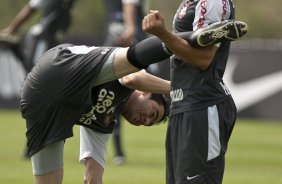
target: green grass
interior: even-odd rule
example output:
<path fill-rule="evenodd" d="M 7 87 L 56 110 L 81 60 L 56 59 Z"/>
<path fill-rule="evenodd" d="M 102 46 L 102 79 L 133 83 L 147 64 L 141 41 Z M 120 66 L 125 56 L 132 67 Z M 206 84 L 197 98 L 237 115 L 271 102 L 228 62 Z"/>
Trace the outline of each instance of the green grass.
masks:
<path fill-rule="evenodd" d="M 282 122 L 275 123 L 273 122 L 260 122 L 248 120 L 238 120 L 231 138 L 227 155 L 226 156 L 226 167 L 224 181 L 225 184 L 282 184 Z M 113 154 L 111 141 L 108 147 L 108 153 L 107 164 L 104 176 L 104 184 L 165 184 L 165 165 L 164 144 L 166 129 L 166 125 L 162 125 L 148 128 L 144 127 L 136 127 L 123 123 L 123 133 L 124 145 L 127 156 L 127 164 L 123 166 L 116 166 L 112 164 Z M 0 183 L 19 184 L 28 184 L 33 182 L 33 178 L 31 172 L 31 164 L 29 160 L 22 160 L 21 155 L 25 141 L 25 126 L 24 121 L 20 116 L 19 112 L 0 110 Z M 65 167 L 64 184 L 75 184 L 82 183 L 83 171 L 83 167 L 78 163 L 79 145 L 79 140 L 78 127 L 74 127 L 75 136 L 67 140 L 65 148 Z"/>

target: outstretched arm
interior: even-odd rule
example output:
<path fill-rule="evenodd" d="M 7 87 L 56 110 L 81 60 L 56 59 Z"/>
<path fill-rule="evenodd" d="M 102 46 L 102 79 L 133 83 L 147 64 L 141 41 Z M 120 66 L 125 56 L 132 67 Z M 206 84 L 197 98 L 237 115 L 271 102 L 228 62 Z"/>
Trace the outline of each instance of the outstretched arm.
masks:
<path fill-rule="evenodd" d="M 141 91 L 154 93 L 163 94 L 169 94 L 170 88 L 170 81 L 166 80 L 160 78 L 155 76 L 148 73 L 144 70 L 141 70 L 141 71 L 131 74 L 128 75 L 121 78 L 123 85 L 129 88 L 134 89 Z"/>
<path fill-rule="evenodd" d="M 125 29 L 124 30 L 118 39 L 117 38 L 118 45 L 125 46 L 129 46 L 133 43 L 134 35 L 135 37 L 136 26 L 136 22 L 137 6 L 135 3 L 131 2 L 122 1 L 122 5 L 124 25 Z"/>
<path fill-rule="evenodd" d="M 36 11 L 37 10 L 33 8 L 28 4 L 22 8 L 22 9 L 15 17 L 11 22 L 5 29 L 1 30 L 1 35 L 6 36 L 11 36 L 16 33 L 23 23 L 24 24 Z"/>

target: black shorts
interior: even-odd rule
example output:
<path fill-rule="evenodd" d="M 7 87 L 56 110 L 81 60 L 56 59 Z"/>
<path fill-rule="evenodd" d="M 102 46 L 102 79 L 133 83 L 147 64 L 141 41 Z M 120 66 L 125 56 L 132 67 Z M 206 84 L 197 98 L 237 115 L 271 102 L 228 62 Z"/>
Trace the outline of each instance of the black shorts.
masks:
<path fill-rule="evenodd" d="M 71 52 L 67 47 L 72 47 L 72 45 L 59 45 L 45 53 L 40 60 L 28 75 L 23 83 L 21 91 L 21 100 L 20 102 L 22 115 L 26 120 L 27 133 L 26 131 L 28 151 L 29 157 L 48 144 L 63 140 L 73 135 L 72 128 L 74 124 L 79 118 L 83 112 L 88 112 L 91 108 L 92 104 L 91 91 L 92 85 L 103 64 L 114 49 L 115 48 L 96 48 L 84 53 Z"/>
<path fill-rule="evenodd" d="M 216 105 L 207 108 L 181 113 L 171 116 L 167 132 L 166 145 L 166 184 L 221 184 L 224 171 L 224 159 L 227 148 L 227 145 L 235 123 L 236 117 L 236 108 L 232 98 L 223 101 Z"/>

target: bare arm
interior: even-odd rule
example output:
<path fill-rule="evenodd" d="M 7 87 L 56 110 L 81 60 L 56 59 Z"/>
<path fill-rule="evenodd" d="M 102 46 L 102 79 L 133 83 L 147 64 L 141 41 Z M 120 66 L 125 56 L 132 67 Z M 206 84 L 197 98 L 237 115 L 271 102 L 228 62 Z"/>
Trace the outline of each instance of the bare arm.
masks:
<path fill-rule="evenodd" d="M 123 77 L 122 78 L 123 85 L 129 88 L 138 90 L 146 92 L 149 92 L 163 94 L 169 94 L 170 88 L 170 81 L 165 80 L 150 74 L 143 70 L 140 71 Z"/>
<path fill-rule="evenodd" d="M 121 36 L 119 37 L 117 41 L 118 41 L 119 45 L 126 46 L 127 46 L 131 45 L 133 40 L 136 29 L 136 23 L 135 25 L 136 15 L 136 5 L 131 3 L 123 3 L 123 16 L 125 29 Z"/>
<path fill-rule="evenodd" d="M 23 8 L 16 16 L 8 26 L 8 27 L 2 30 L 1 33 L 2 35 L 6 35 L 9 36 L 15 34 L 18 30 L 22 24 L 23 24 L 34 14 L 36 10 L 30 7 L 29 4 L 28 4 L 23 7 Z"/>
<path fill-rule="evenodd" d="M 205 48 L 197 49 L 199 48 L 194 48 L 185 40 L 173 34 L 165 28 L 163 16 L 161 15 L 159 11 L 150 11 L 150 12 L 143 20 L 142 26 L 144 31 L 154 35 L 158 37 L 165 43 L 166 47 L 170 49 L 176 56 L 185 62 L 203 70 L 207 69 L 211 62 L 217 49 L 218 48 L 214 46 L 210 46 Z"/>

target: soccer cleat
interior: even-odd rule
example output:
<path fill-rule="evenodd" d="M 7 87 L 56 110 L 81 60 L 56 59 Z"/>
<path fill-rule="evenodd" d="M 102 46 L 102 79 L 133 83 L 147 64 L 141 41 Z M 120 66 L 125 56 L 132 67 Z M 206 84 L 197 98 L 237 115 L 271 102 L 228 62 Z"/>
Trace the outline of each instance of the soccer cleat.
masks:
<path fill-rule="evenodd" d="M 224 41 L 233 41 L 237 40 L 247 33 L 248 29 L 248 25 L 245 23 L 241 21 L 233 20 L 226 20 L 224 21 L 215 23 L 208 26 L 204 28 L 201 28 L 194 32 L 190 37 L 188 41 L 193 47 L 204 47 L 218 43 Z"/>

